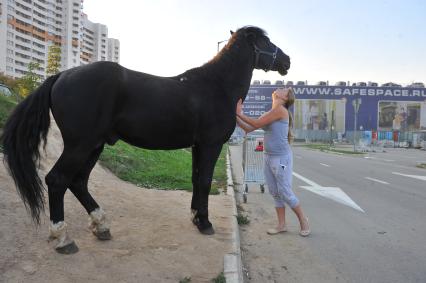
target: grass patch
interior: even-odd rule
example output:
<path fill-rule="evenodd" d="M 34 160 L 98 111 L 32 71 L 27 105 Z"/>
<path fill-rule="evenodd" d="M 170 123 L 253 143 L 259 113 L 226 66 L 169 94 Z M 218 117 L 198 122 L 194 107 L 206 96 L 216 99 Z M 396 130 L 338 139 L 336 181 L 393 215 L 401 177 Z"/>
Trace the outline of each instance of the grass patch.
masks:
<path fill-rule="evenodd" d="M 7 119 L 12 111 L 16 106 L 17 104 L 14 98 L 8 97 L 6 97 L 2 95 L 0 95 L 0 128 L 3 128 L 5 124 Z"/>
<path fill-rule="evenodd" d="M 216 283 L 226 283 L 226 279 L 223 272 L 221 272 L 217 277 L 211 280 L 211 282 Z"/>
<path fill-rule="evenodd" d="M 249 216 L 246 216 L 242 214 L 238 213 L 237 217 L 236 215 L 237 219 L 237 223 L 240 225 L 246 225 L 250 223 L 250 221 L 248 217 Z"/>
<path fill-rule="evenodd" d="M 106 146 L 100 158 L 101 164 L 106 167 L 123 180 L 128 181 L 142 187 L 168 189 L 170 190 L 177 189 L 192 191 L 192 157 L 190 149 L 170 150 L 148 150 L 135 147 L 120 141 L 115 146 Z M 226 189 L 226 158 L 227 146 L 224 145 L 223 149 L 216 165 L 212 183 L 211 194 L 218 194 L 220 189 Z"/>
<path fill-rule="evenodd" d="M 416 167 L 424 169 L 426 169 L 426 163 L 420 163 L 416 165 Z"/>
<path fill-rule="evenodd" d="M 190 283 L 191 281 L 191 277 L 186 277 L 182 279 L 178 282 L 181 283 Z"/>
<path fill-rule="evenodd" d="M 362 152 L 356 152 L 349 150 L 338 149 L 328 144 L 305 144 L 300 146 L 305 147 L 311 149 L 318 150 L 324 152 L 329 152 L 346 154 L 359 155 L 365 154 Z"/>
<path fill-rule="evenodd" d="M 17 103 L 14 98 L 10 97 L 7 97 L 0 94 L 0 137 L 1 135 L 3 130 L 2 130 L 9 116 L 15 107 L 16 107 Z M 0 143 L 0 152 L 3 152 L 2 143 Z"/>

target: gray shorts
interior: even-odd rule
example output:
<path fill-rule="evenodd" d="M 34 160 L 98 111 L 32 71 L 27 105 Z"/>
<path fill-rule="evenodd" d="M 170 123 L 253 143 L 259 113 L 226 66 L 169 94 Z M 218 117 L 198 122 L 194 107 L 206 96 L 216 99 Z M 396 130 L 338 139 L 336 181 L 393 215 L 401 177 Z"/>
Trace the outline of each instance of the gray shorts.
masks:
<path fill-rule="evenodd" d="M 276 207 L 284 207 L 286 202 L 291 208 L 296 207 L 299 203 L 298 199 L 295 195 L 292 189 L 292 167 L 293 163 L 292 156 L 292 152 L 282 155 L 274 155 L 264 154 L 264 172 L 266 183 L 268 187 L 270 193 L 274 199 Z"/>

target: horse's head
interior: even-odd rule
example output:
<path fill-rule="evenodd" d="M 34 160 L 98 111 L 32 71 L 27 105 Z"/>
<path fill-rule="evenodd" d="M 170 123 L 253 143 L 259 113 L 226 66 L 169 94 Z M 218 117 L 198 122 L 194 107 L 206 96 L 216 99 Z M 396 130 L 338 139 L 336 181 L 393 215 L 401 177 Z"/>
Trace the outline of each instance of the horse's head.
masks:
<path fill-rule="evenodd" d="M 249 27 L 244 27 L 236 31 L 236 33 L 245 37 L 247 43 L 253 48 L 254 56 L 254 63 L 253 67 L 257 69 L 262 69 L 267 72 L 268 70 L 277 71 L 282 75 L 286 75 L 288 70 L 290 67 L 290 57 L 284 53 L 281 49 L 271 42 L 267 35 L 262 29 L 251 26 L 247 26 Z"/>

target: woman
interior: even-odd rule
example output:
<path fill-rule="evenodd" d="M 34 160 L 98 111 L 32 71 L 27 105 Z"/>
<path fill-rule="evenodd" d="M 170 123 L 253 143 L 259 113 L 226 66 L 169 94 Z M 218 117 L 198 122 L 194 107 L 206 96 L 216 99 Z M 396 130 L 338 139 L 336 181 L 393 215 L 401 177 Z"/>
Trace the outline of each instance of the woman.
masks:
<path fill-rule="evenodd" d="M 305 237 L 310 234 L 308 219 L 304 214 L 301 207 L 300 202 L 292 190 L 292 151 L 289 142 L 292 137 L 290 129 L 292 125 L 292 117 L 288 109 L 294 103 L 295 99 L 294 93 L 291 88 L 282 88 L 275 90 L 272 94 L 272 109 L 255 120 L 243 114 L 242 109 L 242 101 L 240 100 L 237 105 L 237 123 L 247 133 L 260 128 L 265 129 L 264 144 L 264 172 L 267 185 L 270 193 L 274 198 L 278 222 L 276 227 L 267 230 L 268 234 L 272 235 L 288 231 L 287 230 L 285 219 L 285 202 L 289 205 L 298 217 L 300 224 L 300 235 Z"/>

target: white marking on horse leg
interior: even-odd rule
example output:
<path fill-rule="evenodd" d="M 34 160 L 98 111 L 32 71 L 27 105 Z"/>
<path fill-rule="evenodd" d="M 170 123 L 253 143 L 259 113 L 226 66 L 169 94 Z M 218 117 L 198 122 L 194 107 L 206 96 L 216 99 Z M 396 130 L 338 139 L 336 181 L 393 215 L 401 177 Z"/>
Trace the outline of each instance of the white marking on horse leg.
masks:
<path fill-rule="evenodd" d="M 197 210 L 193 209 L 190 210 L 191 216 L 191 221 L 193 221 L 197 213 Z"/>
<path fill-rule="evenodd" d="M 96 209 L 90 213 L 89 223 L 89 227 L 94 233 L 101 232 L 109 231 L 109 224 L 107 223 L 106 214 L 102 209 L 103 208 L 98 208 Z"/>
<path fill-rule="evenodd" d="M 50 231 L 49 240 L 52 240 L 57 239 L 58 241 L 58 245 L 57 243 L 56 248 L 60 248 L 70 244 L 74 241 L 69 238 L 67 231 L 67 224 L 63 221 L 61 221 L 57 223 L 50 222 L 49 233 Z"/>

